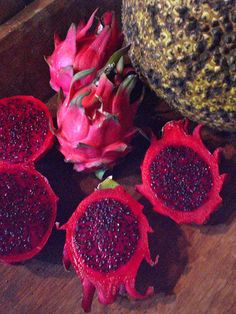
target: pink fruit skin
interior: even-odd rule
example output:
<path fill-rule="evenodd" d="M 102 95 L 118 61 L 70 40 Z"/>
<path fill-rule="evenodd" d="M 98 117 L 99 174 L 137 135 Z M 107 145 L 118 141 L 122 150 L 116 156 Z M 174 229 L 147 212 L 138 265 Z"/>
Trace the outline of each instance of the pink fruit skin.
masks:
<path fill-rule="evenodd" d="M 53 191 L 47 179 L 35 169 L 34 163 L 42 157 L 52 146 L 54 141 L 53 126 L 53 121 L 49 110 L 45 103 L 32 96 L 26 95 L 17 95 L 10 97 L 4 98 L 0 100 L 1 133 L 0 148 L 0 201 L 1 205 L 0 216 L 0 262 L 5 263 L 18 263 L 32 258 L 42 250 L 51 234 L 56 218 L 58 198 Z"/>
<path fill-rule="evenodd" d="M 192 134 L 188 133 L 187 128 L 188 120 L 181 120 L 177 121 L 169 121 L 163 128 L 163 133 L 161 139 L 152 138 L 151 144 L 145 155 L 143 163 L 141 167 L 142 177 L 143 184 L 136 186 L 137 190 L 151 202 L 155 211 L 161 214 L 169 217 L 179 224 L 191 224 L 189 223 L 201 224 L 205 223 L 211 214 L 219 207 L 222 202 L 222 199 L 220 195 L 223 185 L 228 176 L 226 173 L 220 174 L 219 169 L 220 153 L 221 155 L 222 148 L 217 148 L 212 154 L 207 148 L 202 141 L 200 131 L 203 126 L 201 125 L 196 126 Z M 212 186 L 204 203 L 196 209 L 192 211 L 179 211 L 169 207 L 158 197 L 156 195 L 151 186 L 150 173 L 150 166 L 155 157 L 167 147 L 172 145 L 177 146 L 182 146 L 190 148 L 208 165 L 213 178 Z"/>
<path fill-rule="evenodd" d="M 127 154 L 130 150 L 129 144 L 136 131 L 133 122 L 140 99 L 136 100 L 130 104 L 130 94 L 135 84 L 136 79 L 136 75 L 131 74 L 120 84 L 113 84 L 103 72 L 97 83 L 92 83 L 76 91 L 72 88 L 70 93 L 66 98 L 59 108 L 57 117 L 58 129 L 56 133 L 60 146 L 60 150 L 65 157 L 66 161 L 74 163 L 75 170 L 80 171 L 93 171 L 102 168 L 113 166 L 117 159 Z"/>
<path fill-rule="evenodd" d="M 136 290 L 135 283 L 137 272 L 141 263 L 145 259 L 152 267 L 158 263 L 158 255 L 153 261 L 150 255 L 148 244 L 148 233 L 153 232 L 142 212 L 143 206 L 140 204 L 127 193 L 121 185 L 117 187 L 112 189 L 97 190 L 81 202 L 67 223 L 61 227 L 57 224 L 58 229 L 66 230 L 66 241 L 63 253 L 63 261 L 65 269 L 69 268 L 71 264 L 74 268 L 81 281 L 83 291 L 82 306 L 85 312 L 90 312 L 93 298 L 95 291 L 97 292 L 99 302 L 103 304 L 110 304 L 114 302 L 117 296 L 120 291 L 127 292 L 127 294 L 136 299 L 143 299 L 153 294 L 154 292 L 154 288 L 149 286 L 144 294 L 141 294 Z M 76 230 L 77 222 L 87 209 L 90 204 L 97 201 L 110 198 L 111 198 L 128 206 L 139 222 L 139 227 L 140 237 L 137 244 L 137 247 L 132 256 L 125 264 L 119 266 L 118 269 L 104 273 L 98 270 L 90 268 L 84 261 L 78 252 L 75 239 L 77 231 Z M 109 259 L 109 253 L 104 255 L 104 258 Z"/>
<path fill-rule="evenodd" d="M 68 31 L 67 35 L 64 41 L 61 41 L 57 34 L 54 39 L 55 48 L 51 56 L 46 59 L 50 69 L 50 84 L 53 89 L 58 92 L 62 88 L 64 95 L 67 95 L 69 91 L 71 82 L 73 75 L 80 71 L 90 68 L 96 69 L 96 71 L 80 81 L 81 86 L 90 83 L 96 75 L 96 72 L 103 67 L 110 56 L 116 50 L 121 47 L 123 40 L 123 36 L 119 30 L 117 20 L 115 16 L 112 12 L 107 12 L 103 14 L 101 20 L 93 31 L 90 30 L 94 24 L 94 20 L 97 10 L 95 10 L 86 24 L 82 22 L 76 27 L 73 23 Z"/>

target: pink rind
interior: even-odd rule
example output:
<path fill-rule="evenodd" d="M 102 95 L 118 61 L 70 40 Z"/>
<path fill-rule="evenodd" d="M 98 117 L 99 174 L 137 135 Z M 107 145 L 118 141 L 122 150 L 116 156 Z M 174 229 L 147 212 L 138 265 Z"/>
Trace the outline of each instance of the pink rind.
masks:
<path fill-rule="evenodd" d="M 163 128 L 163 135 L 161 139 L 152 138 L 151 144 L 146 154 L 141 168 L 143 184 L 136 186 L 136 189 L 150 201 L 155 211 L 170 218 L 179 224 L 190 223 L 202 224 L 206 222 L 211 214 L 213 212 L 219 207 L 222 202 L 220 194 L 223 185 L 227 177 L 227 174 L 219 174 L 219 167 L 220 155 L 222 151 L 222 148 L 217 148 L 212 155 L 207 149 L 202 141 L 200 133 L 202 125 L 198 125 L 194 130 L 192 135 L 188 135 L 184 119 L 179 121 L 169 121 Z M 209 199 L 199 208 L 190 212 L 182 212 L 166 207 L 161 200 L 156 197 L 149 184 L 149 166 L 153 159 L 158 153 L 160 151 L 169 145 L 175 145 L 173 144 L 181 145 L 185 145 L 191 148 L 198 153 L 203 160 L 209 165 L 213 176 L 213 188 L 209 194 Z"/>
<path fill-rule="evenodd" d="M 142 206 L 128 194 L 125 191 L 123 187 L 117 186 L 116 188 L 110 189 L 98 190 L 81 202 L 68 222 L 59 229 L 66 230 L 66 242 L 64 252 L 64 264 L 68 265 L 71 263 L 73 266 L 82 283 L 83 289 L 83 294 L 82 307 L 86 312 L 90 311 L 93 297 L 95 289 L 97 292 L 99 302 L 103 304 L 112 304 L 116 299 L 117 295 L 121 288 L 125 289 L 130 296 L 140 300 L 151 295 L 154 291 L 153 287 L 149 287 L 144 295 L 140 294 L 135 288 L 135 280 L 138 269 L 143 259 L 145 259 L 152 266 L 156 264 L 158 260 L 158 256 L 154 262 L 151 258 L 148 246 L 148 241 L 147 234 L 152 231 L 145 217 L 142 212 Z M 75 230 L 76 222 L 86 209 L 89 203 L 104 197 L 108 197 L 108 196 L 129 204 L 138 218 L 142 227 L 140 230 L 140 237 L 137 248 L 134 254 L 128 262 L 117 270 L 104 274 L 94 270 L 85 265 L 76 252 L 76 248 L 73 239 Z"/>
<path fill-rule="evenodd" d="M 57 204 L 58 198 L 52 189 L 47 179 L 41 174 L 36 170 L 34 168 L 32 165 L 22 164 L 15 164 L 11 165 L 0 165 L 0 171 L 3 166 L 6 172 L 14 170 L 18 172 L 23 170 L 37 175 L 40 179 L 46 186 L 48 194 L 49 195 L 52 207 L 52 215 L 47 231 L 37 246 L 30 251 L 19 255 L 14 255 L 10 256 L 0 257 L 0 262 L 11 264 L 22 262 L 32 258 L 39 253 L 46 244 L 51 234 L 53 227 L 55 223 L 57 208 Z"/>

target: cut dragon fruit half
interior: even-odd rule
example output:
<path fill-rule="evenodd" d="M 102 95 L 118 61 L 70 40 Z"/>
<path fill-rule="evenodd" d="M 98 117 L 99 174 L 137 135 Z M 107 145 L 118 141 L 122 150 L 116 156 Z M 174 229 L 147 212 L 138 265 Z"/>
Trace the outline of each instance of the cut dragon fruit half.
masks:
<path fill-rule="evenodd" d="M 57 198 L 50 186 L 46 178 L 33 168 L 25 165 L 16 164 L 10 165 L 0 165 L 0 201 L 1 205 L 0 212 L 0 261 L 6 263 L 14 263 L 24 261 L 33 257 L 44 247 L 51 233 L 56 217 L 56 208 Z"/>
<path fill-rule="evenodd" d="M 66 230 L 66 241 L 64 249 L 64 264 L 67 269 L 71 263 L 82 281 L 83 293 L 82 307 L 86 312 L 90 311 L 93 295 L 97 289 L 99 301 L 104 304 L 109 304 L 114 302 L 117 295 L 120 291 L 126 290 L 128 294 L 135 298 L 143 298 L 153 293 L 153 288 L 149 287 L 144 295 L 140 294 L 135 288 L 135 280 L 138 269 L 142 260 L 145 259 L 152 265 L 157 262 L 151 260 L 148 244 L 148 233 L 152 231 L 142 211 L 142 206 L 127 193 L 122 186 L 114 186 L 108 189 L 106 184 L 101 187 L 81 202 L 72 216 L 66 224 L 59 229 Z"/>
<path fill-rule="evenodd" d="M 56 218 L 57 198 L 45 177 L 35 170 L 34 166 L 34 162 L 46 152 L 53 145 L 53 136 L 52 129 L 53 127 L 52 118 L 46 105 L 39 100 L 31 96 L 15 96 L 6 98 L 0 100 L 0 200 L 1 204 L 0 215 L 0 262 L 11 263 L 24 261 L 33 257 L 41 250 L 46 243 L 51 233 Z"/>
<path fill-rule="evenodd" d="M 143 185 L 137 186 L 137 190 L 147 198 L 152 203 L 154 210 L 161 214 L 166 215 L 178 223 L 194 223 L 201 224 L 205 222 L 213 211 L 217 209 L 222 201 L 220 193 L 227 174 L 219 174 L 219 160 L 221 148 L 216 149 L 213 154 L 209 152 L 201 140 L 200 131 L 203 126 L 200 125 L 195 128 L 192 134 L 188 134 L 186 120 L 171 121 L 166 124 L 163 129 L 163 135 L 161 139 L 157 139 L 153 137 L 151 144 L 146 154 L 141 168 Z"/>
<path fill-rule="evenodd" d="M 52 118 L 50 113 L 46 105 L 38 99 L 31 96 L 15 96 L 6 98 L 0 100 L 0 163 L 9 163 L 13 164 L 18 163 L 30 163 L 35 161 L 51 147 L 53 142 L 53 135 L 52 131 L 53 127 Z"/>

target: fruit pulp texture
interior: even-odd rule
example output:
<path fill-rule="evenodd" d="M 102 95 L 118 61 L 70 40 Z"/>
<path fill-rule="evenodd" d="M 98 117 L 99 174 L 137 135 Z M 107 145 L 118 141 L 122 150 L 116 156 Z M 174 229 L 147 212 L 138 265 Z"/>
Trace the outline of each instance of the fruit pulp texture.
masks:
<path fill-rule="evenodd" d="M 0 171 L 0 199 L 1 203 L 0 212 L 0 257 L 23 254 L 38 246 L 48 229 L 51 221 L 52 210 L 47 189 L 42 183 L 42 179 L 36 174 L 29 173 L 23 170 L 15 173 Z"/>
<path fill-rule="evenodd" d="M 111 198 L 107 198 L 93 202 L 89 205 L 84 213 L 77 222 L 76 229 L 75 241 L 77 249 L 85 264 L 86 264 L 93 269 L 105 273 L 116 270 L 121 266 L 127 263 L 132 256 L 136 248 L 139 237 L 139 229 L 138 220 L 127 205 L 123 204 L 119 201 Z"/>
<path fill-rule="evenodd" d="M 42 109 L 37 107 L 29 100 L 22 101 L 17 99 L 9 99 L 7 104 L 0 103 L 0 160 L 7 161 L 10 163 L 22 163 L 27 162 L 31 155 L 42 147 L 49 131 L 49 123 L 46 114 Z"/>
<path fill-rule="evenodd" d="M 183 146 L 178 146 L 170 145 L 159 152 L 150 165 L 150 169 L 151 187 L 156 196 L 162 200 L 166 206 L 179 211 L 194 211 L 204 204 L 208 199 L 208 195 L 213 184 L 212 174 L 208 165 L 194 150 L 189 147 Z"/>

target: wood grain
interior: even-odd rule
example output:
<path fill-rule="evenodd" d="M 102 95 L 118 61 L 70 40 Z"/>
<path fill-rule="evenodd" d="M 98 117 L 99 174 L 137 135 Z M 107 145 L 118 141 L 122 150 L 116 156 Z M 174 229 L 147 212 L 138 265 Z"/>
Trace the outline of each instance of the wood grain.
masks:
<path fill-rule="evenodd" d="M 0 26 L 0 87 L 0 98 L 6 97 L 19 94 L 30 94 L 43 100 L 48 99 L 53 93 L 49 85 L 49 74 L 48 67 L 43 57 L 50 55 L 53 50 L 53 41 L 54 31 L 63 37 L 72 22 L 77 23 L 82 19 L 87 18 L 95 8 L 100 7 L 100 13 L 110 9 L 119 12 L 121 1 L 103 1 L 55 0 L 37 0 L 29 5 L 13 18 Z"/>
<path fill-rule="evenodd" d="M 205 226 L 178 226 L 169 219 L 153 213 L 150 204 L 135 191 L 134 186 L 140 182 L 140 165 L 149 143 L 141 137 L 135 138 L 133 152 L 114 168 L 113 175 L 132 195 L 145 205 L 145 212 L 154 231 L 150 239 L 150 248 L 153 256 L 159 253 L 160 257 L 157 267 L 150 269 L 144 262 L 138 272 L 137 287 L 141 292 L 149 285 L 155 286 L 155 296 L 143 301 L 131 300 L 125 297 L 119 297 L 115 303 L 109 306 L 100 305 L 95 297 L 92 309 L 92 314 L 146 314 L 236 314 L 236 308 L 236 144 L 235 135 L 223 134 L 211 131 L 206 128 L 203 133 L 205 142 L 211 150 L 220 145 L 225 147 L 221 168 L 221 172 L 229 172 L 231 176 L 223 191 L 223 204 Z M 95 7 L 99 6 L 105 10 L 109 7 L 120 11 L 120 1 L 88 1 L 43 0 L 35 1 L 14 19 L 0 27 L 0 97 L 18 94 L 30 93 L 42 99 L 47 98 L 51 95 L 47 66 L 41 56 L 51 54 L 53 33 L 56 29 L 63 36 L 72 21 L 77 22 L 81 17 L 88 16 Z M 65 233 L 54 230 L 46 246 L 38 256 L 20 265 L 0 265 L 0 313 L 7 314 L 48 314 L 83 313 L 80 306 L 81 300 L 81 285 L 73 270 L 65 273 L 61 261 Z M 37 164 L 37 168 L 46 176 L 60 199 L 58 206 L 58 222 L 65 223 L 79 202 L 97 186 L 98 181 L 93 174 L 79 174 L 72 170 L 72 165 L 64 163 L 63 158 L 57 150 L 56 146 Z M 161 102 L 154 108 L 154 104 L 158 101 L 149 91 L 136 122 L 140 125 L 150 127 L 159 135 L 161 128 L 166 121 L 180 116 L 169 108 Z M 55 114 L 55 99 L 53 98 L 49 105 Z"/>
<path fill-rule="evenodd" d="M 178 226 L 169 219 L 154 213 L 151 208 L 150 204 L 146 201 L 135 191 L 134 186 L 141 181 L 139 168 L 145 152 L 149 144 L 141 136 L 135 139 L 133 152 L 114 168 L 113 173 L 115 179 L 125 186 L 128 191 L 145 205 L 144 211 L 154 231 L 149 240 L 152 255 L 160 254 L 158 266 L 151 268 L 144 263 L 140 267 L 137 280 L 137 286 L 140 291 L 144 291 L 148 285 L 153 285 L 155 289 L 155 296 L 143 301 L 137 301 L 124 297 L 119 297 L 114 304 L 107 306 L 99 304 L 95 295 L 92 309 L 92 313 L 97 314 L 111 313 L 124 314 L 152 314 L 156 313 L 165 314 L 236 314 L 236 244 L 235 240 L 236 230 L 236 161 L 235 146 L 228 142 L 230 137 L 217 135 L 213 132 L 206 129 L 204 135 L 205 141 L 214 138 L 210 143 L 211 148 L 217 147 L 216 143 L 227 144 L 221 166 L 221 171 L 231 173 L 230 179 L 222 192 L 223 204 L 205 226 Z M 54 231 L 49 242 L 39 255 L 21 265 L 0 265 L 0 305 L 1 313 L 7 314 L 14 313 L 21 314 L 32 313 L 39 314 L 43 313 L 74 314 L 83 313 L 80 306 L 82 293 L 80 283 L 73 271 L 65 272 L 61 262 L 61 258 L 64 241 L 64 232 Z M 60 199 L 59 203 L 57 220 L 62 223 L 67 221 L 77 204 L 97 186 L 98 181 L 93 174 L 78 174 L 72 169 L 72 165 L 64 163 L 62 157 L 55 147 L 36 165 L 38 169 L 46 176 Z M 139 115 L 138 124 L 144 120 L 154 124 L 158 134 L 163 123 L 174 116 L 179 116 L 174 112 L 163 114 L 158 113 L 154 120 L 152 114 L 147 116 L 147 109 L 150 105 L 150 100 L 148 96 L 145 103 Z M 165 112 L 164 106 L 162 102 L 157 111 Z M 50 107 L 56 101 L 52 99 Z"/>
<path fill-rule="evenodd" d="M 25 2 L 22 0 L 16 0 L 18 1 L 12 0 L 7 0 L 9 1 L 4 0 L 0 0 L 0 24 L 4 23 L 6 21 L 12 17 L 18 12 L 24 8 L 25 6 Z"/>

